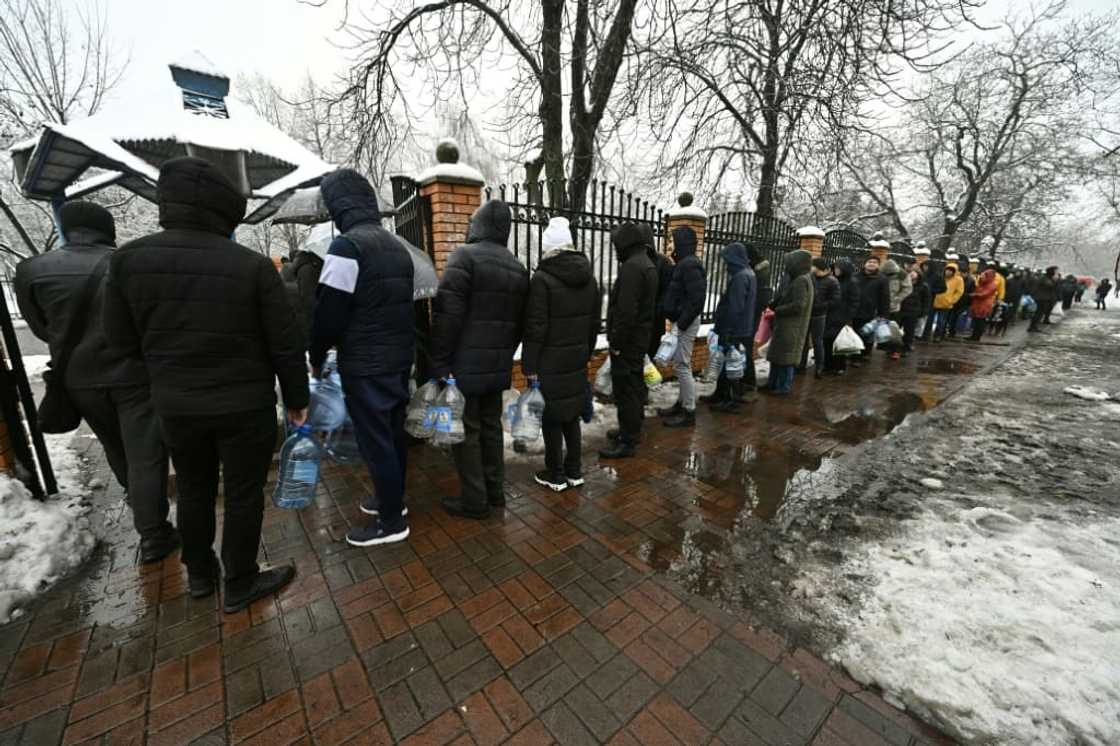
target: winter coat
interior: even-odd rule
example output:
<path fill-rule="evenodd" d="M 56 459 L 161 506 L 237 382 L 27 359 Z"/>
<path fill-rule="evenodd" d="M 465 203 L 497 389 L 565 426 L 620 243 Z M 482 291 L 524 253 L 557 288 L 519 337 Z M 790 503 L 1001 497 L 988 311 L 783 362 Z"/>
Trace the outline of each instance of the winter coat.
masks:
<path fill-rule="evenodd" d="M 545 416 L 557 422 L 568 422 L 582 415 L 585 403 L 587 376 L 587 364 L 593 352 L 600 325 L 600 298 L 590 262 L 583 254 L 573 250 L 560 249 L 544 255 L 532 277 L 526 306 L 521 365 L 525 375 L 538 375 L 546 404 Z"/>
<path fill-rule="evenodd" d="M 270 259 L 228 239 L 244 214 L 246 201 L 237 188 L 213 164 L 198 158 L 175 158 L 163 164 L 156 189 L 161 231 L 130 242 L 112 256 L 105 292 L 104 319 L 108 342 L 124 350 L 140 350 L 149 374 L 154 407 L 160 416 L 210 416 L 269 409 L 275 405 L 275 382 L 278 377 L 286 407 L 304 409 L 309 402 L 305 344 L 279 274 Z"/>
<path fill-rule="evenodd" d="M 317 302 L 314 311 L 309 360 L 313 367 L 320 368 L 331 347 L 338 346 L 339 372 L 344 376 L 397 376 L 411 370 L 415 343 L 415 317 L 413 291 L 414 270 L 411 256 L 395 237 L 382 228 L 375 194 L 367 180 L 354 171 L 344 168 L 324 178 L 320 188 L 324 202 L 340 233 L 331 243 L 319 277 Z"/>
<path fill-rule="evenodd" d="M 1016 274 L 1006 278 L 1004 301 L 1010 305 L 1012 309 L 1017 309 L 1021 301 L 1025 288 L 1025 283 L 1020 275 Z"/>
<path fill-rule="evenodd" d="M 859 305 L 854 318 L 859 321 L 865 321 L 875 318 L 886 318 L 890 313 L 890 290 L 888 278 L 880 272 L 869 274 L 865 271 L 860 271 L 854 278 L 859 291 Z"/>
<path fill-rule="evenodd" d="M 1057 282 L 1052 275 L 1044 274 L 1040 274 L 1034 281 L 1031 286 L 1030 293 L 1038 304 L 1051 303 L 1055 302 L 1058 298 L 1058 291 Z"/>
<path fill-rule="evenodd" d="M 860 297 L 859 289 L 854 280 L 854 267 L 848 260 L 839 260 L 836 265 L 838 272 L 837 279 L 840 290 L 840 300 L 829 312 L 826 317 L 825 332 L 826 337 L 834 337 L 839 334 L 843 327 L 853 323 L 859 304 Z"/>
<path fill-rule="evenodd" d="M 909 273 L 902 270 L 894 260 L 889 259 L 883 264 L 882 273 L 887 279 L 889 291 L 889 306 L 891 314 L 899 312 L 901 303 L 913 292 L 912 282 L 909 277 Z"/>
<path fill-rule="evenodd" d="M 757 291 L 756 276 L 750 267 L 745 247 L 742 243 L 734 242 L 729 244 L 722 250 L 721 255 L 727 267 L 728 280 L 726 288 L 720 298 L 715 311 L 714 328 L 721 344 L 730 345 L 743 344 L 752 351 L 756 320 L 755 315 L 755 304 Z"/>
<path fill-rule="evenodd" d="M 289 298 L 300 322 L 305 338 L 310 339 L 310 333 L 313 320 L 319 278 L 324 262 L 322 258 L 310 251 L 299 251 L 294 259 L 283 267 L 280 274 L 285 283 Z"/>
<path fill-rule="evenodd" d="M 697 247 L 696 234 L 689 228 L 681 226 L 673 231 L 674 252 L 673 257 L 675 264 L 669 288 L 663 304 L 666 316 L 681 331 L 688 329 L 701 314 L 705 303 L 707 282 L 703 265 L 696 255 Z"/>
<path fill-rule="evenodd" d="M 996 273 L 989 268 L 981 274 L 980 280 L 971 296 L 970 305 L 970 314 L 973 318 L 984 319 L 988 318 L 991 314 L 997 298 L 998 286 L 995 279 Z"/>
<path fill-rule="evenodd" d="M 806 250 L 795 250 L 787 255 L 785 263 L 787 278 L 773 302 L 774 316 L 774 327 L 767 358 L 772 365 L 797 365 L 800 361 L 809 326 L 814 293 L 813 282 L 809 275 L 813 256 Z"/>
<path fill-rule="evenodd" d="M 432 340 L 432 377 L 445 377 L 453 372 L 460 389 L 469 397 L 504 391 L 511 386 L 513 356 L 522 337 L 525 304 L 529 286 L 528 271 L 507 247 L 512 217 L 508 205 L 497 199 L 482 205 L 472 216 L 466 243 L 453 252 L 444 270 L 434 302 Z"/>
<path fill-rule="evenodd" d="M 67 233 L 68 242 L 62 247 L 21 261 L 16 268 L 14 287 L 19 308 L 32 333 L 47 343 L 51 359 L 57 361 L 63 352 L 63 342 L 91 274 L 103 257 L 115 250 L 110 238 L 91 228 L 69 229 Z M 119 350 L 108 345 L 100 312 L 104 297 L 103 279 L 107 271 L 107 264 L 98 269 L 102 279 L 96 282 L 81 322 L 82 330 L 71 352 L 65 375 L 65 386 L 70 389 L 104 388 L 143 385 L 148 382 L 147 370 L 137 350 Z"/>
<path fill-rule="evenodd" d="M 997 290 L 996 299 L 999 303 L 1005 300 L 1006 294 L 1006 280 L 1004 276 L 997 271 L 994 278 L 996 283 Z"/>
<path fill-rule="evenodd" d="M 946 271 L 951 267 L 954 271 L 952 275 L 945 274 L 945 290 L 934 297 L 933 308 L 942 311 L 952 310 L 964 293 L 964 282 L 957 271 L 958 267 L 955 263 L 950 262 L 946 266 Z"/>
<path fill-rule="evenodd" d="M 920 280 L 916 283 L 912 282 L 914 291 L 901 302 L 899 312 L 901 317 L 907 319 L 916 319 L 926 314 L 930 309 L 932 297 L 927 284 Z"/>
<path fill-rule="evenodd" d="M 814 274 L 812 276 L 814 287 L 814 299 L 811 314 L 813 318 L 829 315 L 842 301 L 840 284 L 834 274 L 830 273 L 822 277 Z"/>
<path fill-rule="evenodd" d="M 1105 299 L 1112 288 L 1111 282 L 1106 279 L 1098 286 L 1096 293 L 1097 299 Z"/>
<path fill-rule="evenodd" d="M 611 239 L 620 265 L 617 277 L 611 290 L 608 308 L 607 333 L 612 355 L 612 365 L 617 372 L 641 370 L 653 330 L 658 280 L 657 272 L 642 243 L 640 233 L 633 224 L 625 223 L 612 230 Z"/>
<path fill-rule="evenodd" d="M 944 271 L 944 267 L 939 263 L 927 262 L 922 265 L 921 271 L 922 279 L 928 289 L 931 300 L 941 293 L 946 292 L 946 285 Z"/>
<path fill-rule="evenodd" d="M 958 312 L 962 312 L 969 308 L 971 296 L 975 289 L 976 285 L 976 278 L 971 274 L 966 274 L 961 278 L 963 285 L 963 291 L 953 308 Z"/>
<path fill-rule="evenodd" d="M 1062 300 L 1068 303 L 1073 299 L 1076 293 L 1078 285 L 1076 279 L 1072 276 L 1068 276 L 1060 282 L 1059 290 Z"/>
<path fill-rule="evenodd" d="M 762 311 L 770 305 L 773 297 L 773 291 L 771 283 L 771 266 L 760 249 L 751 244 L 746 244 L 748 259 L 756 277 L 756 306 L 755 317 L 756 321 L 761 318 Z"/>
<path fill-rule="evenodd" d="M 654 264 L 658 278 L 657 303 L 657 312 L 663 319 L 667 318 L 665 303 L 674 274 L 675 268 L 669 258 L 662 253 L 654 251 L 649 255 Z"/>

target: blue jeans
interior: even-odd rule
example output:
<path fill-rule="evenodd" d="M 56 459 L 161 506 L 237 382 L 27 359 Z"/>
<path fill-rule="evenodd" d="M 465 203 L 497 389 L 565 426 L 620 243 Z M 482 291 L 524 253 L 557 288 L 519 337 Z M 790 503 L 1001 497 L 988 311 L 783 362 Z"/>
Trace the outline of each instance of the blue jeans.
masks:
<path fill-rule="evenodd" d="M 769 382 L 769 388 L 773 391 L 779 393 L 791 393 L 793 385 L 795 366 L 791 365 L 772 365 L 770 369 Z"/>
<path fill-rule="evenodd" d="M 946 332 L 946 328 L 949 318 L 950 310 L 934 310 L 931 317 L 932 331 L 932 337 L 939 339 L 944 337 Z"/>

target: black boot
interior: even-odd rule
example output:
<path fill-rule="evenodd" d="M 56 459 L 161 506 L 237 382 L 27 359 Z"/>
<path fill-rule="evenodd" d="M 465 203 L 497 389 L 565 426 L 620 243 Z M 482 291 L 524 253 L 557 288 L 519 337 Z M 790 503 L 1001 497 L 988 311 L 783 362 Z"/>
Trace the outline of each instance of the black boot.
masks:
<path fill-rule="evenodd" d="M 630 458 L 635 455 L 636 450 L 633 445 L 622 440 L 618 439 L 613 442 L 606 449 L 600 450 L 599 455 L 601 459 L 617 459 Z"/>
<path fill-rule="evenodd" d="M 213 595 L 221 575 L 220 566 L 215 556 L 212 560 L 210 567 L 199 572 L 192 572 L 188 567 L 188 589 L 192 598 L 199 599 Z"/>
<path fill-rule="evenodd" d="M 679 401 L 671 407 L 667 408 L 657 408 L 657 416 L 664 418 L 672 418 L 678 416 L 684 409 Z"/>
<path fill-rule="evenodd" d="M 176 530 L 168 525 L 163 532 L 154 536 L 142 538 L 140 546 L 140 561 L 144 564 L 159 562 L 180 547 L 180 537 Z"/>
<path fill-rule="evenodd" d="M 457 497 L 445 497 L 442 502 L 444 508 L 448 514 L 457 517 L 466 518 L 476 520 L 484 520 L 490 517 L 491 512 L 489 505 L 480 508 L 465 504 L 461 498 Z"/>
<path fill-rule="evenodd" d="M 665 427 L 676 428 L 690 427 L 695 426 L 695 411 L 684 410 L 683 407 L 680 413 L 672 417 L 666 419 L 663 423 Z"/>
<path fill-rule="evenodd" d="M 224 613 L 235 613 L 246 608 L 255 601 L 268 596 L 278 591 L 288 584 L 295 576 L 295 568 L 289 565 L 260 571 L 249 584 L 232 590 L 227 582 L 223 607 Z"/>

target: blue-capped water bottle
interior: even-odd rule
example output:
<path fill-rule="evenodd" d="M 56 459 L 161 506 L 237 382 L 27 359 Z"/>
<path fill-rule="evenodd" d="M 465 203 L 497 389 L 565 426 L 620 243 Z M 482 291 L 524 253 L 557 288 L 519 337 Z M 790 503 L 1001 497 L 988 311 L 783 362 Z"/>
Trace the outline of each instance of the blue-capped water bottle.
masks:
<path fill-rule="evenodd" d="M 431 409 L 434 421 L 434 430 L 432 441 L 435 445 L 454 445 L 465 441 L 465 432 L 463 420 L 463 413 L 465 405 L 465 398 L 459 390 L 453 377 L 449 377 L 444 388 L 439 394 Z"/>
<path fill-rule="evenodd" d="M 276 506 L 285 509 L 303 509 L 313 502 L 319 478 L 322 450 L 320 445 L 311 434 L 311 427 L 305 424 L 297 429 L 285 442 L 281 449 L 277 484 L 273 496 L 273 501 Z"/>

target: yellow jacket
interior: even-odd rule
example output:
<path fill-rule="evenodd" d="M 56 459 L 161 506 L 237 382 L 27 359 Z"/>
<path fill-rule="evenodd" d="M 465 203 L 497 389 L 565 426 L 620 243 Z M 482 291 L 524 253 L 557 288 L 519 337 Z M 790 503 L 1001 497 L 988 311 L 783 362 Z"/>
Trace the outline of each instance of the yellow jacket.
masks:
<path fill-rule="evenodd" d="M 1004 300 L 1006 289 L 1006 281 L 1003 275 L 996 271 L 995 276 L 996 285 L 997 287 L 996 298 L 998 302 L 1002 302 Z"/>
<path fill-rule="evenodd" d="M 950 277 L 947 273 L 945 278 L 946 286 L 946 291 L 935 296 L 933 306 L 935 310 L 951 310 L 964 293 L 964 280 L 956 270 Z M 959 266 L 955 263 L 950 263 L 945 266 L 947 271 L 950 267 L 957 270 Z"/>

